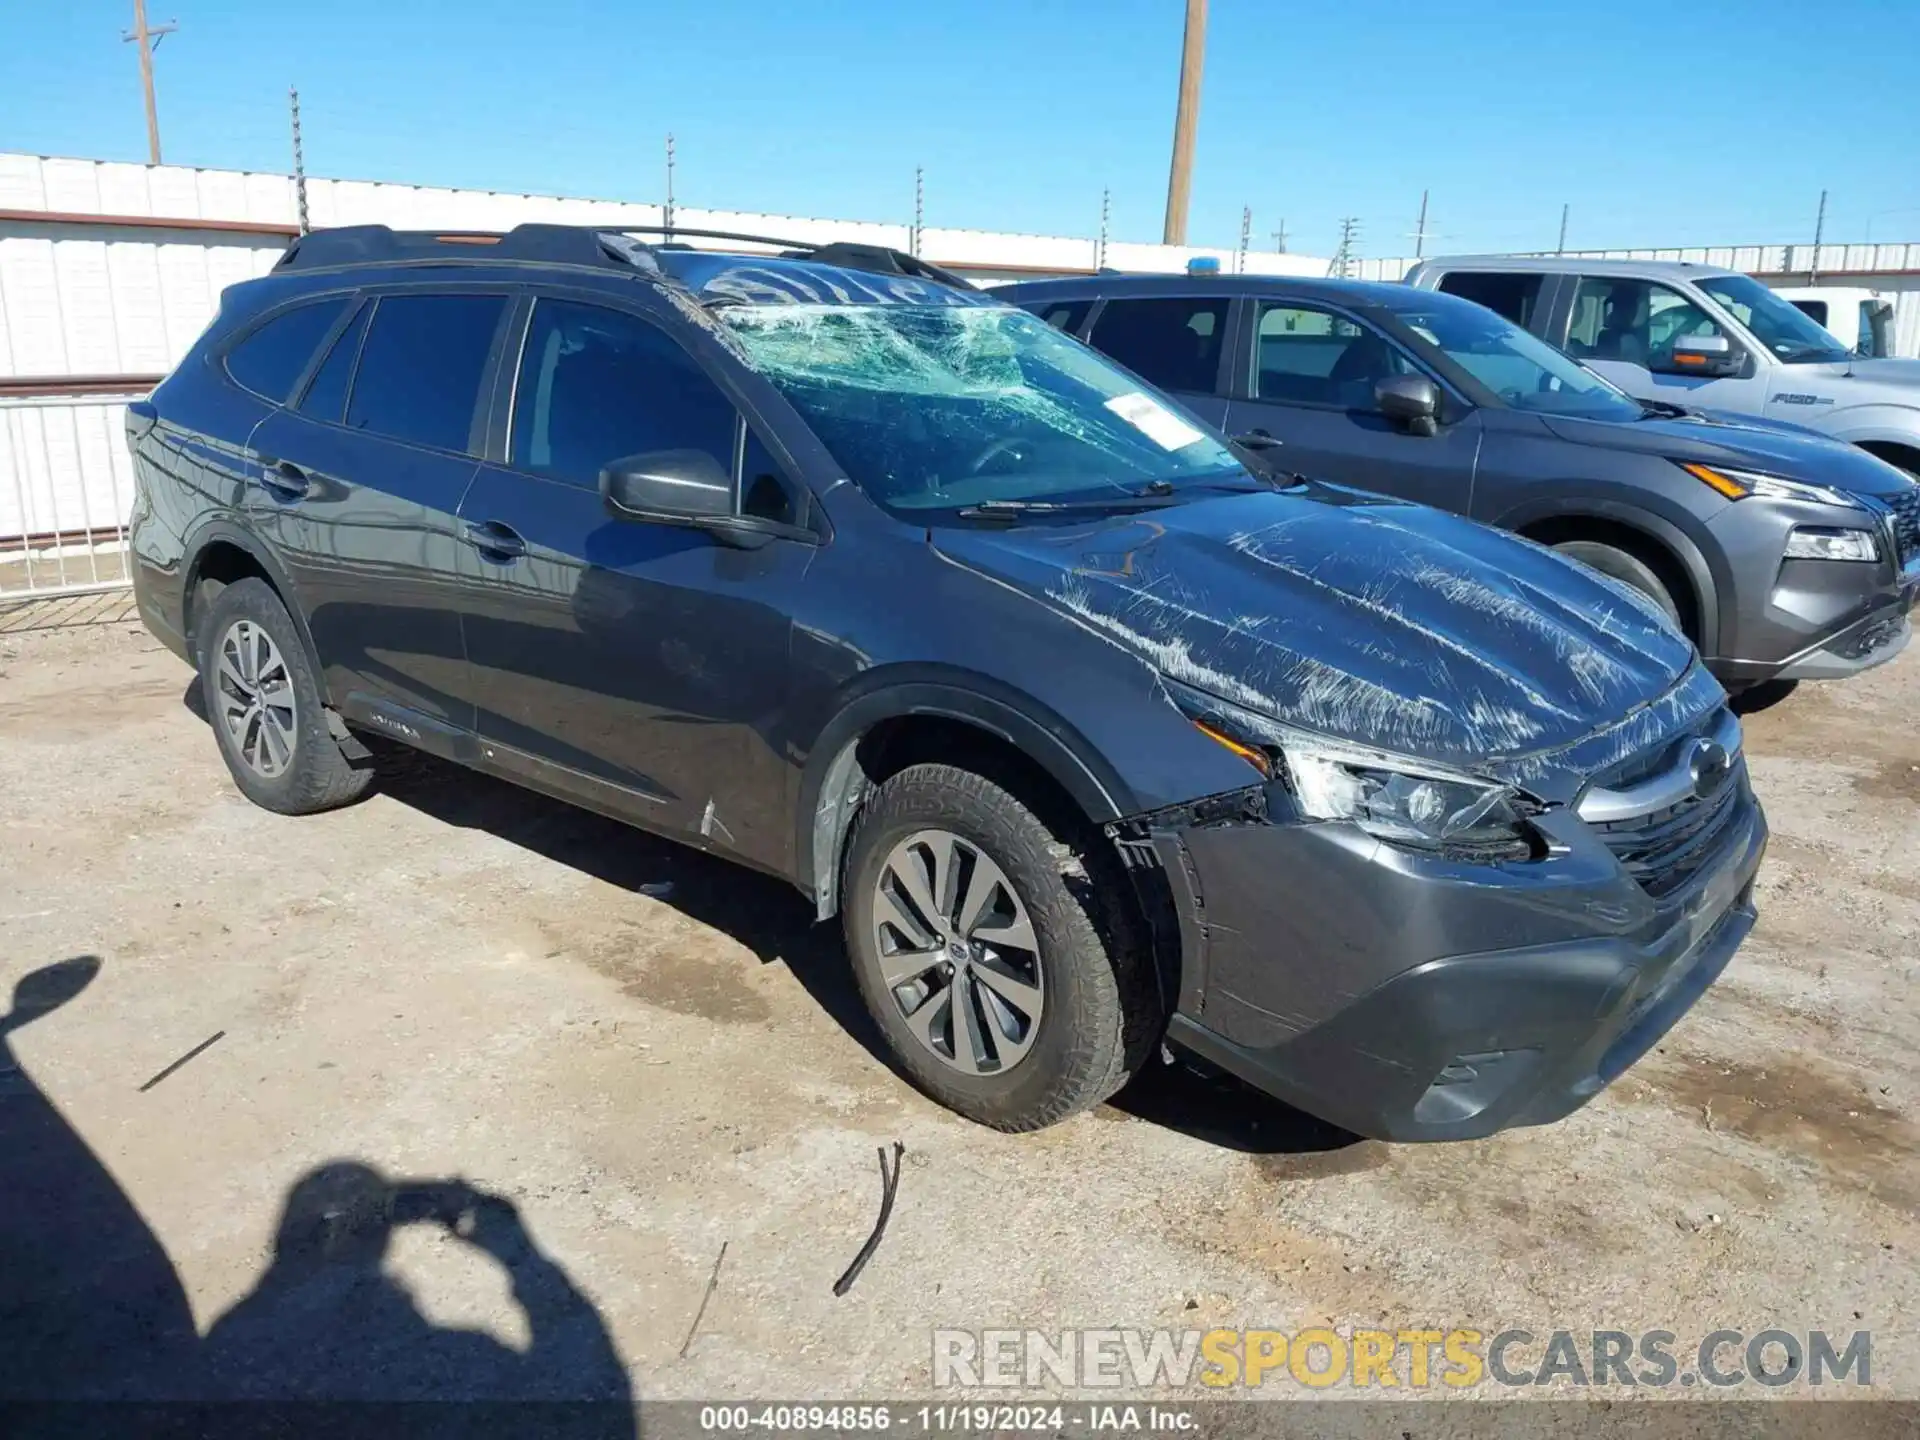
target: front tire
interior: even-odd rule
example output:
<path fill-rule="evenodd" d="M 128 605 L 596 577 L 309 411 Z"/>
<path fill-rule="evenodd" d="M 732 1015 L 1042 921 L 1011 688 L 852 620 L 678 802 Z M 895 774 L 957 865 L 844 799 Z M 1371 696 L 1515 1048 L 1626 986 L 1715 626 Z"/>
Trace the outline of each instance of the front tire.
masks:
<path fill-rule="evenodd" d="M 1675 597 L 1657 573 L 1637 556 L 1611 545 L 1599 542 L 1574 540 L 1563 542 L 1552 547 L 1559 553 L 1588 566 L 1639 591 L 1665 612 L 1671 622 L 1684 633 L 1687 629 Z"/>
<path fill-rule="evenodd" d="M 1124 893 L 1125 877 L 1106 851 L 1055 832 L 1013 794 L 981 775 L 944 764 L 912 765 L 880 786 L 861 815 L 847 860 L 843 925 L 861 992 L 899 1067 L 927 1095 L 969 1119 L 1005 1131 L 1037 1130 L 1093 1106 L 1119 1089 L 1158 1039 L 1160 1014 L 1150 955 Z"/>
<path fill-rule="evenodd" d="M 276 813 L 299 816 L 337 808 L 360 797 L 374 778 L 371 768 L 353 769 L 329 731 L 322 694 L 300 636 L 279 596 L 260 578 L 243 578 L 222 589 L 199 628 L 199 672 L 203 702 L 224 759 L 237 787 L 253 803 Z"/>

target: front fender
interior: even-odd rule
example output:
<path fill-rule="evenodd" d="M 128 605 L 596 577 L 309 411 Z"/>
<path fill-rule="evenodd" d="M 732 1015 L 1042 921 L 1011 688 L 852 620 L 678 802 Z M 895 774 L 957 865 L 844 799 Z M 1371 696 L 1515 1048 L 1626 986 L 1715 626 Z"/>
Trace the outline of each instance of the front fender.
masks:
<path fill-rule="evenodd" d="M 1708 551 L 1702 548 L 1675 517 L 1656 512 L 1637 493 L 1633 500 L 1616 500 L 1594 495 L 1572 495 L 1564 499 L 1548 498 L 1531 500 L 1487 521 L 1496 527 L 1517 532 L 1544 520 L 1591 518 L 1604 520 L 1641 532 L 1667 548 L 1681 564 L 1697 596 L 1701 631 L 1698 647 L 1703 654 L 1715 654 L 1720 626 L 1720 598 L 1733 581 L 1723 567 L 1717 571 Z"/>
<path fill-rule="evenodd" d="M 950 666 L 901 663 L 864 672 L 847 688 L 829 720 L 812 743 L 800 780 L 795 835 L 796 874 L 811 888 L 823 920 L 835 912 L 839 853 L 860 793 L 856 748 L 860 739 L 884 721 L 915 715 L 950 719 L 969 724 L 1014 746 L 1044 769 L 1095 823 L 1106 823 L 1139 808 L 1131 789 L 1080 732 L 1050 707 L 990 676 Z"/>
<path fill-rule="evenodd" d="M 1907 406 L 1890 403 L 1874 403 L 1835 408 L 1821 429 L 1827 436 L 1856 445 L 1868 443 L 1889 443 L 1920 450 L 1920 406 Z"/>

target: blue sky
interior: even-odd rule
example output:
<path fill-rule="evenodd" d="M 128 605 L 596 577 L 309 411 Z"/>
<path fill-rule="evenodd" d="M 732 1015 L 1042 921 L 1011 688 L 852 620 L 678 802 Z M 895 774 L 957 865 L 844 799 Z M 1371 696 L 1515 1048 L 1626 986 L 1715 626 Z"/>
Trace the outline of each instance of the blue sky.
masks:
<path fill-rule="evenodd" d="M 151 0 L 150 19 L 181 22 L 156 55 L 163 143 L 169 163 L 285 170 L 287 85 L 300 85 L 310 173 L 646 200 L 661 198 L 663 134 L 677 134 L 681 204 L 910 221 L 915 164 L 926 167 L 926 224 L 1092 235 L 1109 186 L 1115 239 L 1159 239 L 1183 14 L 1182 0 L 978 0 L 948 5 L 882 0 L 464 0 L 345 0 L 295 6 L 267 0 Z M 1573 247 L 1810 239 L 1820 190 L 1830 189 L 1828 239 L 1920 239 L 1920 92 L 1908 64 L 1920 50 L 1920 4 L 1879 0 L 1576 4 L 1515 0 L 1213 0 L 1190 233 L 1194 244 L 1236 244 L 1242 204 L 1253 206 L 1256 246 L 1285 218 L 1291 249 L 1328 254 L 1343 214 L 1362 218 L 1362 254 L 1407 255 L 1422 187 L 1432 190 L 1429 251 L 1551 247 L 1565 201 Z M 146 146 L 128 0 L 12 0 L 0 32 L 0 149 L 141 160 Z"/>

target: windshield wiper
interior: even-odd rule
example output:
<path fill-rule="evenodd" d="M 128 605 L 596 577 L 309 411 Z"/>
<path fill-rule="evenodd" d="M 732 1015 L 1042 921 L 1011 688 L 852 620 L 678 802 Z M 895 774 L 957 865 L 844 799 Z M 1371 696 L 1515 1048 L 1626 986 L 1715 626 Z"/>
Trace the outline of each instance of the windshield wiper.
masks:
<path fill-rule="evenodd" d="M 1635 397 L 1644 412 L 1643 418 L 1686 418 L 1695 413 L 1688 407 L 1670 402 Z"/>
<path fill-rule="evenodd" d="M 1170 492 L 1150 490 L 1146 493 L 1130 493 L 1101 498 L 1071 501 L 1009 500 L 987 500 L 959 508 L 955 513 L 962 518 L 975 519 L 993 518 L 1010 519 L 1025 515 L 1088 512 L 1107 512 L 1158 509 L 1178 502 L 1178 497 Z"/>

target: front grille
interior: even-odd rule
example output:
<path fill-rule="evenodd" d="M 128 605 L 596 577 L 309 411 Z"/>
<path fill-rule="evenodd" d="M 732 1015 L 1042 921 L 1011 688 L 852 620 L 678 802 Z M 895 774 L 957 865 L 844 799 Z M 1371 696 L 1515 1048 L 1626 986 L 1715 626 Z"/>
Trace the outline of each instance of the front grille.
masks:
<path fill-rule="evenodd" d="M 1920 553 L 1920 484 L 1908 487 L 1897 495 L 1885 499 L 1894 535 L 1899 565 L 1903 567 Z"/>
<path fill-rule="evenodd" d="M 1724 781 L 1706 797 L 1691 796 L 1671 806 L 1622 820 L 1590 823 L 1592 828 L 1648 895 L 1659 898 L 1675 892 L 1719 854 L 1733 819 L 1750 803 L 1744 759 L 1733 765 Z"/>

